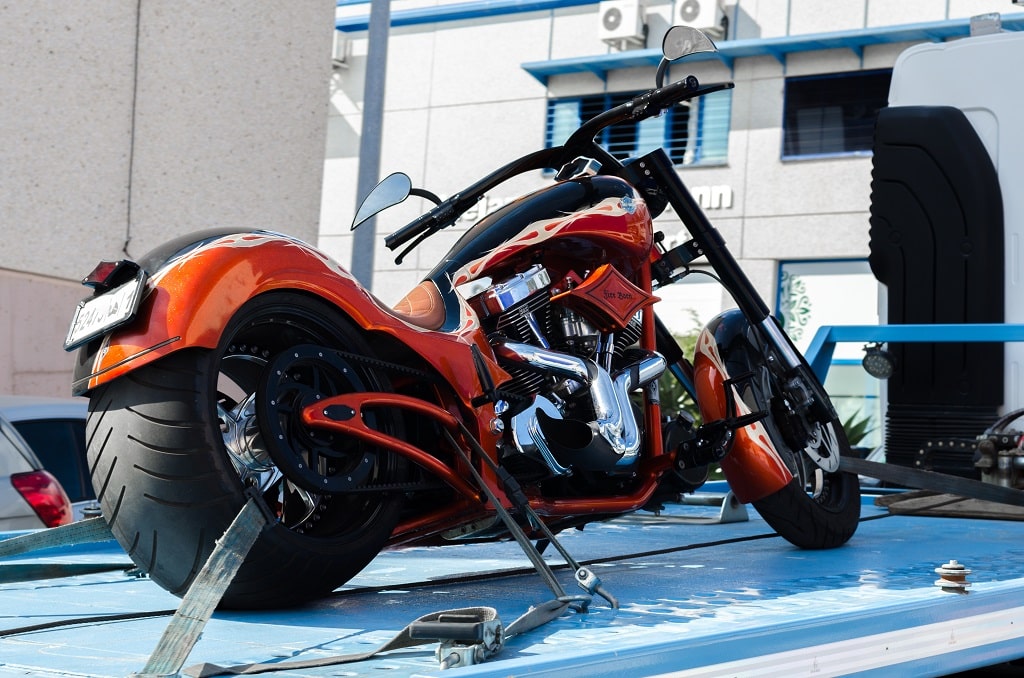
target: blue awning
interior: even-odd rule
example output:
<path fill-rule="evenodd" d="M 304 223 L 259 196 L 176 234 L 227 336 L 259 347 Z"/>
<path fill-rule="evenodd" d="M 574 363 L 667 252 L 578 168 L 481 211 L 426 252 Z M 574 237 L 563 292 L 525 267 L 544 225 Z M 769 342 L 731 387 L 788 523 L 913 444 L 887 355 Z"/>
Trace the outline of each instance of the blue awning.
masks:
<path fill-rule="evenodd" d="M 860 55 L 866 46 L 893 43 L 916 42 L 939 42 L 953 38 L 964 37 L 970 35 L 970 20 L 965 18 L 945 21 L 857 29 L 842 31 L 758 39 L 729 40 L 718 42 L 718 53 L 700 53 L 686 57 L 689 62 L 716 59 L 722 61 L 731 68 L 736 58 L 771 56 L 784 63 L 786 55 L 791 53 L 837 49 L 849 49 Z M 586 72 L 592 73 L 605 80 L 608 71 L 657 65 L 661 59 L 661 49 L 643 49 L 579 57 L 523 63 L 522 67 L 544 85 L 550 76 Z M 1002 29 L 1014 31 L 1024 30 L 1024 12 L 1001 17 Z"/>
<path fill-rule="evenodd" d="M 471 2 L 453 3 L 392 12 L 390 25 L 394 27 L 482 18 L 535 11 L 546 11 L 583 5 L 596 4 L 600 0 L 476 0 Z M 335 22 L 336 30 L 348 33 L 368 30 L 369 14 L 364 15 L 337 18 Z M 369 0 L 338 0 L 339 7 L 367 4 Z"/>

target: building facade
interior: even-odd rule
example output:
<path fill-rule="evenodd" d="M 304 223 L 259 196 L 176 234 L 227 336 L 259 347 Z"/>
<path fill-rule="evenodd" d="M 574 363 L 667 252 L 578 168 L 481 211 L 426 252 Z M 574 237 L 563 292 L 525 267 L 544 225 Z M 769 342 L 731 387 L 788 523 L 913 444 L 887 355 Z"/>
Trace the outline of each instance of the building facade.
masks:
<path fill-rule="evenodd" d="M 1009 29 L 1021 15 L 1011 0 L 861 0 L 843 3 L 790 0 L 599 2 L 595 0 L 496 0 L 454 3 L 394 0 L 391 11 L 381 169 L 408 172 L 416 185 L 448 195 L 508 160 L 552 142 L 591 110 L 652 85 L 660 38 L 670 25 L 685 21 L 714 31 L 721 57 L 685 60 L 671 70 L 674 79 L 692 73 L 705 82 L 734 81 L 733 91 L 607 141 L 620 151 L 669 142 L 681 176 L 700 200 L 766 299 L 781 312 L 799 343 L 807 340 L 816 324 L 876 321 L 878 297 L 866 263 L 871 160 L 864 129 L 895 59 L 909 44 L 966 36 L 969 16 L 998 11 Z M 84 290 L 78 282 L 98 260 L 139 256 L 166 239 L 208 227 L 270 228 L 315 242 L 344 265 L 350 265 L 367 51 L 368 0 L 299 0 L 287 3 L 146 1 L 129 6 L 74 5 L 56 13 L 26 2 L 0 8 L 5 39 L 0 46 L 7 95 L 0 107 L 0 182 L 4 235 L 0 258 L 0 392 L 66 395 L 72 358 L 60 349 L 71 314 Z M 394 302 L 443 256 L 470 219 L 427 241 L 398 266 L 382 237 L 425 209 L 416 198 L 378 218 L 372 291 L 386 302 Z M 683 333 L 730 303 L 714 285 L 697 278 L 663 292 L 662 312 Z M 552 179 L 539 171 L 503 186 L 480 205 L 477 216 Z M 666 214 L 658 223 L 669 239 L 680 237 L 678 225 Z M 331 70 L 331 35 L 338 36 Z M 842 304 L 829 301 L 843 289 Z"/>
<path fill-rule="evenodd" d="M 971 17 L 996 11 L 1011 30 L 1021 15 L 1009 0 L 858 0 L 836 4 L 810 0 L 646 0 L 568 0 L 530 3 L 467 3 L 454 7 L 414 1 L 391 3 L 381 174 L 404 170 L 417 185 L 447 196 L 509 160 L 553 142 L 589 114 L 653 86 L 662 35 L 672 24 L 685 23 L 707 29 L 720 47 L 718 58 L 683 59 L 671 68 L 671 80 L 693 73 L 702 83 L 733 81 L 736 87 L 654 121 L 652 128 L 625 130 L 604 140 L 612 153 L 642 150 L 645 144 L 666 144 L 677 168 L 760 291 L 781 316 L 799 346 L 806 346 L 818 325 L 878 323 L 879 290 L 867 264 L 873 121 L 879 107 L 885 106 L 892 67 L 899 54 L 913 44 L 968 36 Z M 338 63 L 333 79 L 319 245 L 343 263 L 352 259 L 353 237 L 348 227 L 355 207 L 355 181 L 367 47 L 366 1 L 340 0 Z M 425 202 L 412 199 L 378 219 L 372 290 L 386 302 L 394 303 L 444 255 L 469 219 L 425 242 L 398 266 L 382 238 L 427 208 Z M 731 303 L 714 283 L 695 275 L 693 282 L 660 291 L 659 310 L 676 332 L 686 333 Z M 879 390 L 859 367 L 860 345 L 839 349 L 829 389 L 859 402 Z M 500 188 L 483 203 L 477 216 L 552 178 L 538 171 Z M 670 240 L 683 237 L 671 214 L 659 216 L 658 226 Z"/>

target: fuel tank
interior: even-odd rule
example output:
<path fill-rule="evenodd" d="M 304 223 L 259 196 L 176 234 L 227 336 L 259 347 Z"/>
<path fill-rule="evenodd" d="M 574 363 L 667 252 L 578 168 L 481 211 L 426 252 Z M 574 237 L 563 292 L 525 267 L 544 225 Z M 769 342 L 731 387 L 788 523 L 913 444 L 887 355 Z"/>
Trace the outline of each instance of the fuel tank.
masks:
<path fill-rule="evenodd" d="M 498 277 L 541 259 L 556 270 L 579 262 L 592 270 L 602 263 L 610 263 L 624 275 L 629 276 L 648 256 L 653 244 L 652 217 L 645 202 L 630 184 L 615 177 L 596 176 L 557 183 L 524 196 L 506 205 L 479 221 L 458 241 L 445 258 L 428 276 L 444 291 L 484 276 Z"/>

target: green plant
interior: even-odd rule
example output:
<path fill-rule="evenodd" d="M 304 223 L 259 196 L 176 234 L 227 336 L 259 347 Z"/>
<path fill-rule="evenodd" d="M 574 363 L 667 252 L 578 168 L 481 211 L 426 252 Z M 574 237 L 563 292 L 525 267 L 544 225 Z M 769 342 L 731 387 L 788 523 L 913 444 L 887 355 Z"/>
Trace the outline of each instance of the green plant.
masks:
<path fill-rule="evenodd" d="M 850 415 L 843 421 L 842 425 L 848 440 L 851 447 L 856 447 L 865 440 L 870 433 L 874 431 L 874 427 L 871 426 L 871 416 L 863 415 L 859 411 Z"/>
<path fill-rule="evenodd" d="M 699 424 L 700 414 L 695 402 L 674 375 L 667 371 L 660 377 L 658 382 L 662 413 L 672 418 L 680 411 L 685 412 Z M 682 334 L 673 334 L 684 354 L 688 359 L 692 360 L 701 327 L 697 314 L 693 309 L 689 309 L 690 328 Z"/>

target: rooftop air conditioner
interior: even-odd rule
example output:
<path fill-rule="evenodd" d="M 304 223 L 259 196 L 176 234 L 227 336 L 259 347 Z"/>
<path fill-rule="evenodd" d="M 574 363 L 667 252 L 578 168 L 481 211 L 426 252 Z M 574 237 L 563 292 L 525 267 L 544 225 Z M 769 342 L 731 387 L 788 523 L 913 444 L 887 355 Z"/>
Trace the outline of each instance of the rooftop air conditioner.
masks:
<path fill-rule="evenodd" d="M 643 4 L 638 0 L 605 0 L 599 3 L 599 18 L 598 35 L 601 40 L 620 49 L 625 49 L 631 46 L 644 46 L 646 39 L 646 30 Z"/>
<path fill-rule="evenodd" d="M 679 0 L 677 15 L 680 24 L 700 29 L 717 39 L 724 37 L 725 31 L 723 24 L 724 12 L 718 0 Z"/>

